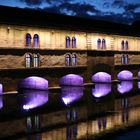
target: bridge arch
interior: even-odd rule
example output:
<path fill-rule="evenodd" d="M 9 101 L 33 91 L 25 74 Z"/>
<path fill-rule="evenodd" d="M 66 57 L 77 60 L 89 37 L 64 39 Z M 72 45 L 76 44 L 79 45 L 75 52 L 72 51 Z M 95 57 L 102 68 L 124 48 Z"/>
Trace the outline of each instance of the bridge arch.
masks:
<path fill-rule="evenodd" d="M 127 70 L 124 70 L 122 71 L 117 74 L 117 79 L 122 81 L 126 81 L 133 80 L 133 73 L 132 72 Z"/>
<path fill-rule="evenodd" d="M 105 83 L 111 83 L 111 75 L 105 72 L 99 72 L 95 73 L 92 77 L 92 82 L 96 82 Z"/>
<path fill-rule="evenodd" d="M 31 77 L 28 77 L 24 79 L 23 79 L 19 82 L 17 88 L 19 89 L 17 90 L 24 89 L 34 89 L 43 90 L 47 90 L 48 88 L 48 80 L 45 79 L 41 77 L 33 76 L 29 76 Z"/>
<path fill-rule="evenodd" d="M 73 74 L 68 74 L 64 76 L 59 79 L 59 85 L 62 86 L 83 86 L 83 77 L 79 75 Z"/>

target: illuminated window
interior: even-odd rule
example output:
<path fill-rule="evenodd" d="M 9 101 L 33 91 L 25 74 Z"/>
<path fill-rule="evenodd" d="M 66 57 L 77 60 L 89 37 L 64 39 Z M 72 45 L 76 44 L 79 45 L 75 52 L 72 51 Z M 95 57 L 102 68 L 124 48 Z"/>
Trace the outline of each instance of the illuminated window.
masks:
<path fill-rule="evenodd" d="M 76 54 L 73 54 L 72 57 L 72 66 L 76 66 Z"/>
<path fill-rule="evenodd" d="M 65 60 L 66 58 L 66 66 L 70 66 L 71 64 L 71 58 L 70 54 L 67 54 Z"/>
<path fill-rule="evenodd" d="M 74 37 L 72 37 L 72 48 L 76 48 L 76 38 Z"/>
<path fill-rule="evenodd" d="M 70 48 L 70 37 L 68 35 L 66 38 L 66 48 Z"/>
<path fill-rule="evenodd" d="M 121 43 L 122 47 L 122 50 L 124 50 L 125 44 L 123 39 Z"/>
<path fill-rule="evenodd" d="M 101 40 L 99 38 L 97 41 L 97 48 L 100 49 L 101 49 Z"/>
<path fill-rule="evenodd" d="M 128 47 L 128 42 L 127 40 L 125 44 L 126 50 L 130 49 Z"/>
<path fill-rule="evenodd" d="M 104 38 L 102 41 L 102 49 L 106 49 L 106 43 Z"/>
<path fill-rule="evenodd" d="M 129 62 L 128 55 L 124 55 L 123 53 L 121 60 L 122 60 L 122 64 L 128 64 Z"/>
<path fill-rule="evenodd" d="M 31 36 L 28 32 L 26 35 L 26 47 L 31 47 Z"/>
<path fill-rule="evenodd" d="M 28 53 L 25 55 L 25 66 L 28 68 L 32 67 L 32 55 Z"/>
<path fill-rule="evenodd" d="M 122 64 L 125 64 L 125 55 L 123 53 L 121 60 Z"/>
<path fill-rule="evenodd" d="M 39 36 L 36 34 L 35 33 L 33 40 L 34 38 L 34 48 L 38 48 L 39 46 Z"/>
<path fill-rule="evenodd" d="M 125 55 L 125 64 L 128 64 L 128 55 Z"/>
<path fill-rule="evenodd" d="M 35 67 L 39 67 L 40 62 L 39 55 L 38 54 L 34 54 L 33 57 L 33 66 Z"/>

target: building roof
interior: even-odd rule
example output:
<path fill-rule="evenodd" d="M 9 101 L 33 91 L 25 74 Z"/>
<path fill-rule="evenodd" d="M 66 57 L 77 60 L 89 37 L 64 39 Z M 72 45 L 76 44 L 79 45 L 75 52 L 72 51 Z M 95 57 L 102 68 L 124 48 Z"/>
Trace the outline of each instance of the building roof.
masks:
<path fill-rule="evenodd" d="M 6 24 L 23 25 L 30 26 L 43 27 L 56 28 L 70 30 L 76 31 L 77 30 L 89 32 L 97 32 L 101 33 L 125 35 L 136 36 L 140 36 L 140 30 L 138 27 L 138 23 L 137 22 L 133 25 L 129 25 L 114 23 L 100 20 L 96 20 L 84 18 L 68 16 L 64 15 L 49 13 L 42 11 L 28 9 L 12 8 L 13 7 L 0 6 L 0 23 Z"/>

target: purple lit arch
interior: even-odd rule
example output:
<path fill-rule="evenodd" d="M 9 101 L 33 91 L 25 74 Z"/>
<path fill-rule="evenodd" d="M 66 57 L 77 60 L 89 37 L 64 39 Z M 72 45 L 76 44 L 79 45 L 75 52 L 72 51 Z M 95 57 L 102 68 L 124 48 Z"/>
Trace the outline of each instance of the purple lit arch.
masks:
<path fill-rule="evenodd" d="M 25 90 L 21 92 L 23 93 L 21 94 L 20 95 L 20 96 L 22 104 L 22 108 L 25 110 L 33 109 L 43 105 L 48 102 L 48 91 L 31 90 Z"/>
<path fill-rule="evenodd" d="M 28 77 L 22 80 L 18 83 L 18 90 L 21 89 L 32 89 L 43 90 L 47 90 L 48 88 L 48 81 L 45 79 L 40 77 L 34 76 L 30 76 L 32 77 Z"/>
<path fill-rule="evenodd" d="M 119 93 L 123 94 L 131 91 L 133 87 L 133 82 L 131 81 L 122 81 L 121 83 L 117 85 L 117 89 Z"/>
<path fill-rule="evenodd" d="M 95 74 L 92 76 L 92 82 L 96 82 L 107 83 L 111 83 L 111 75 L 105 72 L 99 72 Z"/>
<path fill-rule="evenodd" d="M 97 98 L 98 98 L 108 95 L 111 91 L 111 84 L 106 84 L 96 83 L 95 86 L 95 88 L 92 88 L 92 95 Z"/>
<path fill-rule="evenodd" d="M 59 83 L 60 85 L 69 86 L 83 86 L 83 77 L 80 76 L 75 74 L 69 74 L 67 75 L 66 75 L 61 78 L 60 77 Z"/>
<path fill-rule="evenodd" d="M 63 101 L 65 105 L 68 105 L 80 99 L 83 95 L 83 87 L 71 87 L 65 86 L 67 87 L 62 87 L 61 90 L 62 95 L 61 93 L 62 102 Z"/>
<path fill-rule="evenodd" d="M 120 80 L 125 81 L 129 80 L 133 80 L 133 73 L 127 70 L 125 70 L 121 71 L 117 76 L 117 79 Z"/>

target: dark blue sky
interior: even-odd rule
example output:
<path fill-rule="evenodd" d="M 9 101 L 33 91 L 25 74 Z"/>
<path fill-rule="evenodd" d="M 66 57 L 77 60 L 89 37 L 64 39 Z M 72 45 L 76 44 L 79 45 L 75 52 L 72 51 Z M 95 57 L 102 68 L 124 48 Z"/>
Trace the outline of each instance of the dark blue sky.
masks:
<path fill-rule="evenodd" d="M 128 24 L 132 24 L 134 21 L 139 20 L 140 20 L 140 0 L 0 0 L 0 5 L 23 8 L 29 8 L 47 11 L 53 13 L 58 13 L 67 15 L 84 17 L 96 19 L 106 20 Z"/>

